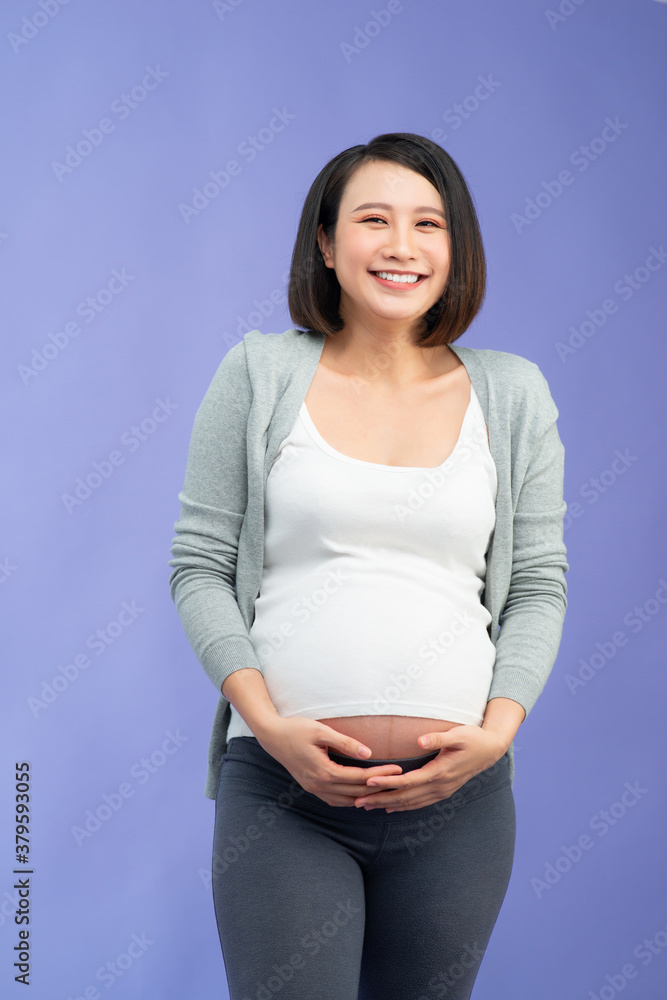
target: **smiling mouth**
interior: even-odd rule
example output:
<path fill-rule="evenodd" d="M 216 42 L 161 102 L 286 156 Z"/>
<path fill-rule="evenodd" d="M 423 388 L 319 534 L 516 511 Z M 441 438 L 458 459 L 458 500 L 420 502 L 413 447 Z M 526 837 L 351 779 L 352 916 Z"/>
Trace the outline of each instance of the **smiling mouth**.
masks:
<path fill-rule="evenodd" d="M 369 271 L 369 273 L 385 286 L 397 286 L 403 288 L 410 287 L 414 287 L 420 284 L 427 276 L 422 274 L 416 275 L 412 272 Z M 387 275 L 392 275 L 392 277 L 381 277 L 382 274 Z"/>

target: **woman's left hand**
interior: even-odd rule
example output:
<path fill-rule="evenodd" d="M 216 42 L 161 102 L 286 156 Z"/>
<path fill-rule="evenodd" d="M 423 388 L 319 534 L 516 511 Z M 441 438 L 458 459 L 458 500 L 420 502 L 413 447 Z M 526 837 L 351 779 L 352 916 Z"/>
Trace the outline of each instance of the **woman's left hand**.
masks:
<path fill-rule="evenodd" d="M 474 725 L 458 725 L 447 731 L 424 734 L 430 738 L 430 744 L 424 747 L 421 741 L 423 736 L 418 739 L 423 754 L 440 748 L 440 754 L 420 768 L 403 774 L 373 777 L 367 781 L 368 787 L 375 789 L 369 794 L 355 799 L 354 804 L 361 808 L 385 808 L 387 812 L 413 810 L 448 798 L 471 778 L 490 767 L 503 756 L 507 749 L 500 740 L 497 734 Z"/>

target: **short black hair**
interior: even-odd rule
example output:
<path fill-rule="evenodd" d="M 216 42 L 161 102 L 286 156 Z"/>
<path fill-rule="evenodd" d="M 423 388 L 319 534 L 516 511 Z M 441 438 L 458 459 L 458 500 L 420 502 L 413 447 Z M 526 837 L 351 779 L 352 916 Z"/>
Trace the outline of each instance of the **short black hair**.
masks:
<path fill-rule="evenodd" d="M 317 240 L 317 231 L 320 223 L 328 239 L 333 240 L 338 218 L 341 199 L 352 174 L 363 164 L 374 160 L 398 163 L 424 176 L 440 193 L 444 206 L 451 244 L 451 260 L 448 281 L 442 296 L 425 314 L 425 331 L 418 342 L 421 347 L 433 347 L 451 343 L 461 336 L 472 322 L 482 305 L 486 288 L 486 261 L 478 219 L 470 192 L 456 163 L 442 147 L 428 138 L 412 133 L 387 133 L 375 137 L 369 143 L 352 146 L 332 158 L 316 177 L 305 199 L 292 255 L 288 291 L 288 306 L 291 318 L 297 327 L 332 336 L 344 326 L 339 314 L 340 286 L 334 270 L 325 265 Z"/>

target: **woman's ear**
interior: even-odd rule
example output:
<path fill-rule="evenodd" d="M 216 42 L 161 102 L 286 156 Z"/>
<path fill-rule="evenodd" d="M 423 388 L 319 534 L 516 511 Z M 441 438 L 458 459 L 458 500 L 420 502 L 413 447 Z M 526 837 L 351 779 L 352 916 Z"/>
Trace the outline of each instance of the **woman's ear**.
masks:
<path fill-rule="evenodd" d="M 333 257 L 329 241 L 326 236 L 322 224 L 320 223 L 317 230 L 317 239 L 326 267 L 333 267 Z"/>

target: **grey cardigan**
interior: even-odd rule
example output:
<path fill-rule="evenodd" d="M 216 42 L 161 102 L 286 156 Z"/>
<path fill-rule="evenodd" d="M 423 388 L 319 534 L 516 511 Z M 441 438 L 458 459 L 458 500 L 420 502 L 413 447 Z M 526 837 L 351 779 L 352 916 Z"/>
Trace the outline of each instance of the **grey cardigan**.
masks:
<path fill-rule="evenodd" d="M 205 796 L 215 800 L 231 711 L 229 703 L 220 692 L 223 682 L 233 671 L 250 666 L 262 671 L 249 635 L 263 571 L 265 494 L 267 478 L 280 445 L 291 431 L 319 362 L 325 340 L 322 334 L 290 329 L 279 335 L 251 331 L 224 356 L 196 413 L 190 443 L 183 489 L 178 495 L 182 507 L 171 549 L 169 590 L 192 650 L 220 694 L 210 738 Z M 534 362 L 509 352 L 451 345 L 452 349 L 466 367 L 484 413 L 489 432 L 489 447 L 497 469 L 496 525 L 487 551 L 486 577 L 482 600 L 492 619 L 487 629 L 497 652 L 489 696 L 516 700 L 529 713 L 545 685 L 558 653 L 567 603 L 565 573 L 569 570 L 563 536 L 564 449 L 557 430 L 558 411 L 544 376 Z M 510 779 L 514 778 L 514 743 L 508 753 Z"/>

